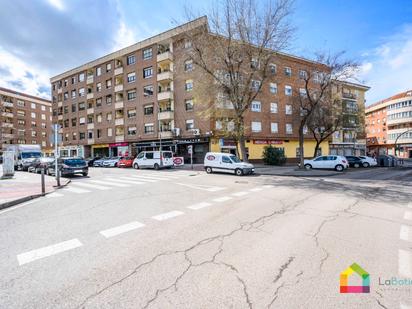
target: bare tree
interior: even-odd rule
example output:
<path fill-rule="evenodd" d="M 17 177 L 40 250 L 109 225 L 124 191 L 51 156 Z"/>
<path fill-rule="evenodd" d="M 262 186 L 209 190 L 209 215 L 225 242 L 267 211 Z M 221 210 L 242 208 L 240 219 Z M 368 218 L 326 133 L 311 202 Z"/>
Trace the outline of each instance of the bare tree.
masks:
<path fill-rule="evenodd" d="M 222 0 L 208 16 L 208 27 L 187 32 L 185 39 L 191 42 L 190 57 L 196 67 L 200 68 L 204 76 L 203 81 L 204 87 L 198 84 L 194 87 L 207 88 L 207 96 L 215 95 L 224 101 L 223 108 L 221 104 L 211 104 L 208 109 L 209 117 L 225 123 L 218 131 L 234 139 L 240 149 L 242 160 L 247 161 L 245 142 L 245 134 L 247 130 L 245 123 L 245 116 L 252 102 L 258 95 L 270 72 L 270 65 L 278 52 L 286 47 L 291 38 L 293 31 L 288 18 L 291 13 L 291 0 L 269 0 L 265 1 L 245 0 Z M 210 103 L 208 99 L 197 98 L 197 101 Z M 226 107 L 231 110 L 227 112 L 218 111 Z"/>
<path fill-rule="evenodd" d="M 332 107 L 330 103 L 333 99 L 332 87 L 338 81 L 344 81 L 354 78 L 359 66 L 356 62 L 349 60 L 342 60 L 343 52 L 335 54 L 324 53 L 318 54 L 315 61 L 319 64 L 317 69 L 305 71 L 301 76 L 303 86 L 298 93 L 294 94 L 292 98 L 293 107 L 299 116 L 299 127 L 298 131 L 299 137 L 299 158 L 300 168 L 304 168 L 304 138 L 305 128 L 308 128 L 309 120 L 315 111 L 322 111 L 324 105 L 327 109 Z"/>

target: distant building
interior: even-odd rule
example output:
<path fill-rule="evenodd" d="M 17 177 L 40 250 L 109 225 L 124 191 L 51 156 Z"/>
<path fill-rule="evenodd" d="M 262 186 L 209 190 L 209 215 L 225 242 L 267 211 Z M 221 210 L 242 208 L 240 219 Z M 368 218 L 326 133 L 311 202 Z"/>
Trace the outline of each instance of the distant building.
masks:
<path fill-rule="evenodd" d="M 405 158 L 412 158 L 412 90 L 400 93 L 371 105 L 366 108 L 366 120 L 367 148 L 370 153 L 395 155 L 395 142 L 396 144 L 396 155 Z"/>
<path fill-rule="evenodd" d="M 51 102 L 47 100 L 5 88 L 0 88 L 0 121 L 1 125 L 0 132 L 1 145 L 10 144 L 37 144 L 41 146 L 43 152 L 48 153 L 52 153 L 52 146 L 49 140 L 51 135 L 52 127 L 52 113 Z"/>

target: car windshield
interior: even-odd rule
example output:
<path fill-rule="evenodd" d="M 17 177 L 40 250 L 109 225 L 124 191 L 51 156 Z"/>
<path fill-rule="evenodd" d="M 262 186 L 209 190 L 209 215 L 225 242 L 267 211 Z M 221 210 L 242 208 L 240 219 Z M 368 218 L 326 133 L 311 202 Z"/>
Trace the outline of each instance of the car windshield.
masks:
<path fill-rule="evenodd" d="M 32 158 L 39 158 L 41 157 L 41 153 L 39 152 L 23 152 L 21 155 L 21 156 L 23 159 Z"/>
<path fill-rule="evenodd" d="M 162 152 L 163 156 L 163 158 L 172 158 L 172 153 L 170 152 Z"/>
<path fill-rule="evenodd" d="M 240 163 L 241 162 L 240 159 L 233 155 L 231 157 L 230 155 L 230 160 L 231 158 L 232 162 L 236 163 Z"/>
<path fill-rule="evenodd" d="M 85 164 L 85 161 L 81 159 L 68 159 L 64 161 L 64 165 L 65 164 L 70 166 L 81 165 Z"/>

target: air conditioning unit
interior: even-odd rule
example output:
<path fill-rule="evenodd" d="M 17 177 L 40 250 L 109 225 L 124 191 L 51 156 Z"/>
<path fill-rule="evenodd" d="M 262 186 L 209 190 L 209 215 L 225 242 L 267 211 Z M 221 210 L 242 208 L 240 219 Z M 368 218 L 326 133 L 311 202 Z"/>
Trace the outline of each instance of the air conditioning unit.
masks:
<path fill-rule="evenodd" d="M 200 129 L 192 129 L 191 131 L 194 135 L 198 136 L 196 135 L 200 135 Z"/>
<path fill-rule="evenodd" d="M 173 128 L 173 134 L 176 136 L 180 136 L 180 128 Z"/>

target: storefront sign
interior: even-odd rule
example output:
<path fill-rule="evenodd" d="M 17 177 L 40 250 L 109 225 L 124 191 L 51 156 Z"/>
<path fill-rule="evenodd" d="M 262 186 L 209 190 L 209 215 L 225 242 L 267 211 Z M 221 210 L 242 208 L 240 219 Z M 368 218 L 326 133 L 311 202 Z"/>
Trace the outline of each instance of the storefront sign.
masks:
<path fill-rule="evenodd" d="M 283 141 L 281 140 L 253 140 L 253 144 L 260 145 L 272 145 L 283 144 Z"/>
<path fill-rule="evenodd" d="M 184 157 L 174 157 L 173 160 L 175 166 L 183 166 L 184 164 Z"/>
<path fill-rule="evenodd" d="M 123 142 L 121 143 L 117 143 L 109 144 L 109 146 L 110 148 L 122 146 L 128 146 L 128 143 L 127 142 Z"/>
<path fill-rule="evenodd" d="M 105 148 L 109 147 L 109 144 L 95 144 L 97 145 L 92 145 L 92 149 L 99 148 Z"/>

